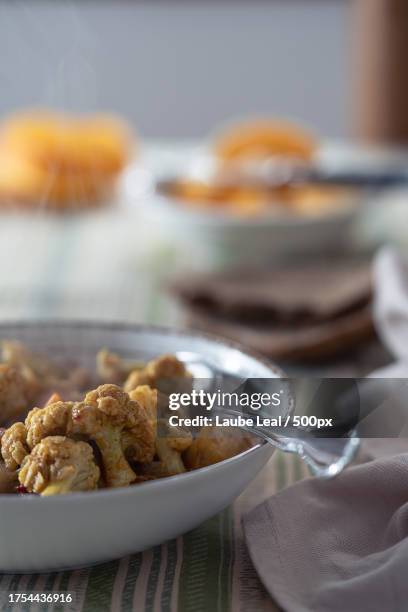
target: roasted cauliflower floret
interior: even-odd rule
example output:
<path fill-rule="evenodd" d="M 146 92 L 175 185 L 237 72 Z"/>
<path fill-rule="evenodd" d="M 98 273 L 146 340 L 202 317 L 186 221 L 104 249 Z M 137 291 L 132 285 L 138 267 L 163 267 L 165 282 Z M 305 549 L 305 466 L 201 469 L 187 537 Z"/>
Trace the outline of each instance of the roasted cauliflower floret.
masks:
<path fill-rule="evenodd" d="M 24 380 L 26 396 L 31 400 L 35 398 L 47 384 L 49 380 L 58 380 L 62 375 L 62 371 L 53 364 L 51 360 L 44 356 L 33 353 L 22 342 L 11 340 L 6 340 L 2 342 L 2 354 L 3 360 L 17 369 L 20 373 Z"/>
<path fill-rule="evenodd" d="M 8 470 L 14 471 L 18 469 L 26 456 L 29 454 L 30 450 L 27 441 L 27 432 L 23 423 L 17 422 L 7 429 L 4 432 L 1 438 L 1 452 L 5 465 Z"/>
<path fill-rule="evenodd" d="M 186 470 L 181 454 L 189 448 L 192 443 L 192 437 L 190 433 L 178 427 L 169 425 L 168 421 L 164 419 L 159 421 L 158 428 L 158 434 L 156 440 L 156 453 L 163 467 L 163 469 L 167 475 L 173 475 L 185 472 Z"/>
<path fill-rule="evenodd" d="M 148 385 L 159 390 L 164 393 L 169 393 L 181 390 L 189 390 L 191 386 L 191 376 L 182 362 L 177 359 L 174 355 L 166 354 L 147 363 L 144 368 L 135 370 L 130 373 L 124 385 L 124 391 L 129 392 L 139 386 L 144 385 Z"/>
<path fill-rule="evenodd" d="M 43 439 L 49 436 L 68 435 L 71 427 L 73 402 L 66 402 L 59 401 L 47 405 L 43 408 L 35 408 L 28 413 L 25 422 L 27 433 L 27 444 L 32 449 Z"/>
<path fill-rule="evenodd" d="M 152 462 L 154 454 L 154 435 L 152 426 L 148 419 L 144 410 L 116 385 L 108 384 L 100 386 L 86 395 L 84 401 L 75 404 L 72 410 L 72 423 L 70 431 L 75 435 L 83 435 L 93 440 L 99 448 L 102 457 L 107 487 L 127 486 L 136 479 L 136 475 L 125 458 L 125 453 L 136 461 L 143 463 Z"/>
<path fill-rule="evenodd" d="M 224 427 L 222 431 L 215 427 L 204 427 L 189 447 L 183 454 L 183 459 L 185 466 L 189 469 L 195 469 L 207 466 L 221 461 L 234 456 L 246 450 L 252 446 L 251 436 L 231 427 L 228 432 Z"/>
<path fill-rule="evenodd" d="M 62 367 L 44 355 L 35 353 L 30 350 L 23 344 L 17 341 L 3 341 L 2 346 L 2 352 L 3 360 L 17 369 L 20 373 L 24 381 L 25 390 L 25 394 L 28 400 L 38 399 L 39 395 L 44 392 L 48 392 L 51 389 L 56 392 L 60 391 L 63 395 L 72 399 L 80 399 L 79 389 L 86 388 L 89 382 L 89 374 L 84 368 L 78 367 Z"/>
<path fill-rule="evenodd" d="M 24 379 L 18 370 L 8 364 L 0 364 L 0 423 L 4 423 L 14 417 L 18 416 L 21 412 L 27 408 L 27 400 Z"/>
<path fill-rule="evenodd" d="M 25 457 L 18 475 L 20 483 L 30 492 L 40 494 L 44 496 L 63 494 L 71 492 L 92 490 L 97 488 L 100 475 L 100 471 L 95 462 L 91 446 L 85 442 L 72 440 L 63 436 L 49 436 L 36 445 L 30 454 Z"/>
<path fill-rule="evenodd" d="M 124 382 L 129 374 L 134 370 L 141 369 L 144 367 L 144 363 L 127 360 L 112 352 L 105 348 L 102 348 L 97 354 L 96 359 L 97 373 L 99 377 L 103 382 L 108 383 L 120 384 Z"/>
<path fill-rule="evenodd" d="M 168 419 L 164 418 L 157 418 L 167 409 L 168 398 L 156 390 L 146 385 L 138 386 L 138 387 L 129 393 L 130 398 L 135 400 L 144 408 L 153 427 L 155 435 L 155 448 L 156 454 L 160 461 L 161 471 L 162 475 L 169 475 L 181 473 L 186 471 L 180 454 L 185 451 L 192 443 L 192 437 L 190 433 L 180 428 L 169 425 Z"/>
<path fill-rule="evenodd" d="M 56 378 L 61 376 L 62 372 L 61 368 L 58 368 L 48 357 L 34 353 L 21 342 L 13 340 L 6 340 L 2 342 L 2 348 L 3 360 L 12 365 L 18 368 L 22 367 L 26 367 L 33 371 L 38 377 L 52 377 Z"/>
<path fill-rule="evenodd" d="M 152 426 L 154 433 L 154 437 L 156 437 L 157 433 L 158 397 L 158 391 L 146 385 L 142 385 L 129 392 L 130 399 L 137 402 L 145 412 L 146 415 Z"/>

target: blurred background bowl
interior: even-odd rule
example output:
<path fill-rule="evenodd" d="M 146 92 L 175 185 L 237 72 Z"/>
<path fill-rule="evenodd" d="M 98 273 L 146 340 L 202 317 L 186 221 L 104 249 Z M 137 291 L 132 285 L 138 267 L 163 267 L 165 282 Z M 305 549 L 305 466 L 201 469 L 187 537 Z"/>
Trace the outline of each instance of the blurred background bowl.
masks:
<path fill-rule="evenodd" d="M 207 268 L 222 268 L 226 266 L 251 265 L 266 265 L 276 258 L 290 256 L 313 255 L 338 251 L 347 246 L 351 238 L 352 230 L 360 211 L 366 203 L 369 196 L 365 190 L 354 190 L 337 197 L 335 204 L 310 214 L 288 210 L 287 204 L 275 199 L 269 209 L 265 204 L 262 211 L 252 214 L 238 214 L 230 207 L 215 204 L 204 200 L 191 203 L 177 195 L 170 193 L 165 187 L 170 176 L 181 176 L 181 169 L 186 169 L 184 177 L 199 177 L 197 170 L 211 163 L 207 156 L 200 153 L 192 159 L 187 151 L 185 159 L 181 159 L 168 170 L 165 165 L 141 172 L 140 167 L 130 167 L 125 174 L 122 198 L 130 208 L 139 214 L 145 231 L 152 237 L 152 241 L 166 246 L 170 249 L 197 261 L 205 259 Z M 321 201 L 315 204 L 311 195 L 307 204 L 310 209 L 321 207 Z"/>

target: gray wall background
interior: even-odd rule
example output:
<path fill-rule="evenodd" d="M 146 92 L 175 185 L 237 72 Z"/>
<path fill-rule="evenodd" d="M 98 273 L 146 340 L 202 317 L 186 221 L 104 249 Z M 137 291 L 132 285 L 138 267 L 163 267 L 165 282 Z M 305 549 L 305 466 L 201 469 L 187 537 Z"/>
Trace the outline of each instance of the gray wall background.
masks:
<path fill-rule="evenodd" d="M 0 115 L 19 107 L 48 105 L 75 110 L 111 109 L 123 114 L 135 124 L 143 135 L 151 137 L 200 137 L 225 119 L 250 113 L 275 114 L 298 118 L 313 125 L 325 136 L 345 136 L 349 131 L 349 6 L 345 0 L 168 0 L 74 0 L 31 0 L 0 3 Z"/>

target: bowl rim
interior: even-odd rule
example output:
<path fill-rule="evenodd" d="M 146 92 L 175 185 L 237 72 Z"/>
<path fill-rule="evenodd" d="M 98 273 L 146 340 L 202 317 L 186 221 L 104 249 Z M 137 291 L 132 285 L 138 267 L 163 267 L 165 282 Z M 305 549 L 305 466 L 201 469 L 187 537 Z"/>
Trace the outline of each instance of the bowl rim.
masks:
<path fill-rule="evenodd" d="M 256 352 L 246 348 L 238 342 L 209 333 L 161 325 L 101 320 L 101 321 L 81 319 L 28 319 L 24 320 L 10 319 L 9 321 L 0 323 L 0 332 L 10 327 L 30 328 L 34 327 L 47 328 L 70 328 L 75 327 L 80 329 L 91 328 L 103 328 L 120 331 L 147 332 L 151 331 L 171 335 L 192 337 L 205 340 L 240 351 L 243 354 L 259 362 L 278 378 L 285 378 L 285 372 L 271 361 Z M 268 444 L 266 441 L 260 440 L 257 444 L 234 456 L 211 465 L 199 468 L 183 473 L 124 487 L 79 492 L 45 498 L 34 494 L 18 495 L 7 493 L 0 493 L 0 504 L 16 504 L 23 498 L 30 500 L 29 503 L 65 503 L 69 500 L 73 500 L 73 503 L 87 499 L 102 499 L 108 496 L 133 495 L 138 491 L 161 486 L 171 486 L 172 482 L 194 478 L 196 473 L 205 473 L 258 452 Z"/>

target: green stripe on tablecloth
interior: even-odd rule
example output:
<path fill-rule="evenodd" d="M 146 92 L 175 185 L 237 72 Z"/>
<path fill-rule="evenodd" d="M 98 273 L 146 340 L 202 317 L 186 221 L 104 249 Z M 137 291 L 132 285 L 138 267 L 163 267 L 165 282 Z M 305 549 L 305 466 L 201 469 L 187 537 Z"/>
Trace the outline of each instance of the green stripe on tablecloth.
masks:
<path fill-rule="evenodd" d="M 227 509 L 184 536 L 183 541 L 183 564 L 180 577 L 178 612 L 206 612 L 210 610 L 213 612 L 229 610 L 231 597 L 230 566 L 232 555 L 232 541 L 230 537 L 230 526 L 227 530 L 224 525 L 232 522 L 231 509 Z"/>
<path fill-rule="evenodd" d="M 21 577 L 20 575 L 13 575 L 10 580 L 9 585 L 7 591 L 7 595 L 5 601 L 4 600 L 5 605 L 2 606 L 2 612 L 11 612 L 16 609 L 16 604 L 12 604 L 8 602 L 8 594 L 13 593 L 19 592 L 18 588 Z"/>
<path fill-rule="evenodd" d="M 9 587 L 10 592 L 18 592 L 18 589 L 21 577 L 20 575 L 14 575 L 11 580 Z"/>
<path fill-rule="evenodd" d="M 138 553 L 140 554 L 133 555 L 130 559 L 123 592 L 122 597 L 121 612 L 131 612 L 133 609 L 133 598 L 135 587 L 139 573 L 141 568 L 143 557 L 142 553 Z"/>
<path fill-rule="evenodd" d="M 36 588 L 36 584 L 38 579 L 38 575 L 34 574 L 32 575 L 31 575 L 24 589 L 25 592 L 29 593 L 35 590 Z M 29 603 L 25 604 L 20 608 L 25 612 L 30 612 L 32 609 L 32 605 Z"/>
<path fill-rule="evenodd" d="M 53 592 L 53 590 L 54 584 L 58 575 L 58 573 L 54 572 L 55 573 L 46 574 L 46 579 L 42 588 L 41 589 L 42 592 Z M 41 605 L 40 608 L 41 612 L 48 612 L 49 610 L 49 605 L 45 604 Z"/>
<path fill-rule="evenodd" d="M 117 571 L 120 562 L 116 560 L 96 567 L 91 569 L 90 573 L 82 612 L 102 612 L 110 609 L 112 593 Z"/>
<path fill-rule="evenodd" d="M 65 571 L 66 572 L 62 572 L 62 576 L 60 582 L 59 588 L 60 592 L 64 592 L 68 590 L 68 585 L 71 572 Z"/>
<path fill-rule="evenodd" d="M 178 560 L 177 545 L 177 540 L 173 540 L 167 544 L 167 561 L 161 599 L 161 608 L 162 612 L 170 612 L 171 608 L 171 599 L 174 586 L 176 565 Z"/>
<path fill-rule="evenodd" d="M 31 575 L 29 580 L 27 584 L 27 591 L 29 592 L 35 589 L 38 578 L 38 575 L 34 574 L 32 575 Z"/>
<path fill-rule="evenodd" d="M 156 590 L 158 585 L 158 581 L 162 559 L 162 546 L 156 546 L 153 550 L 153 558 L 151 566 L 147 585 L 145 605 L 145 611 L 150 612 L 153 608 Z"/>

